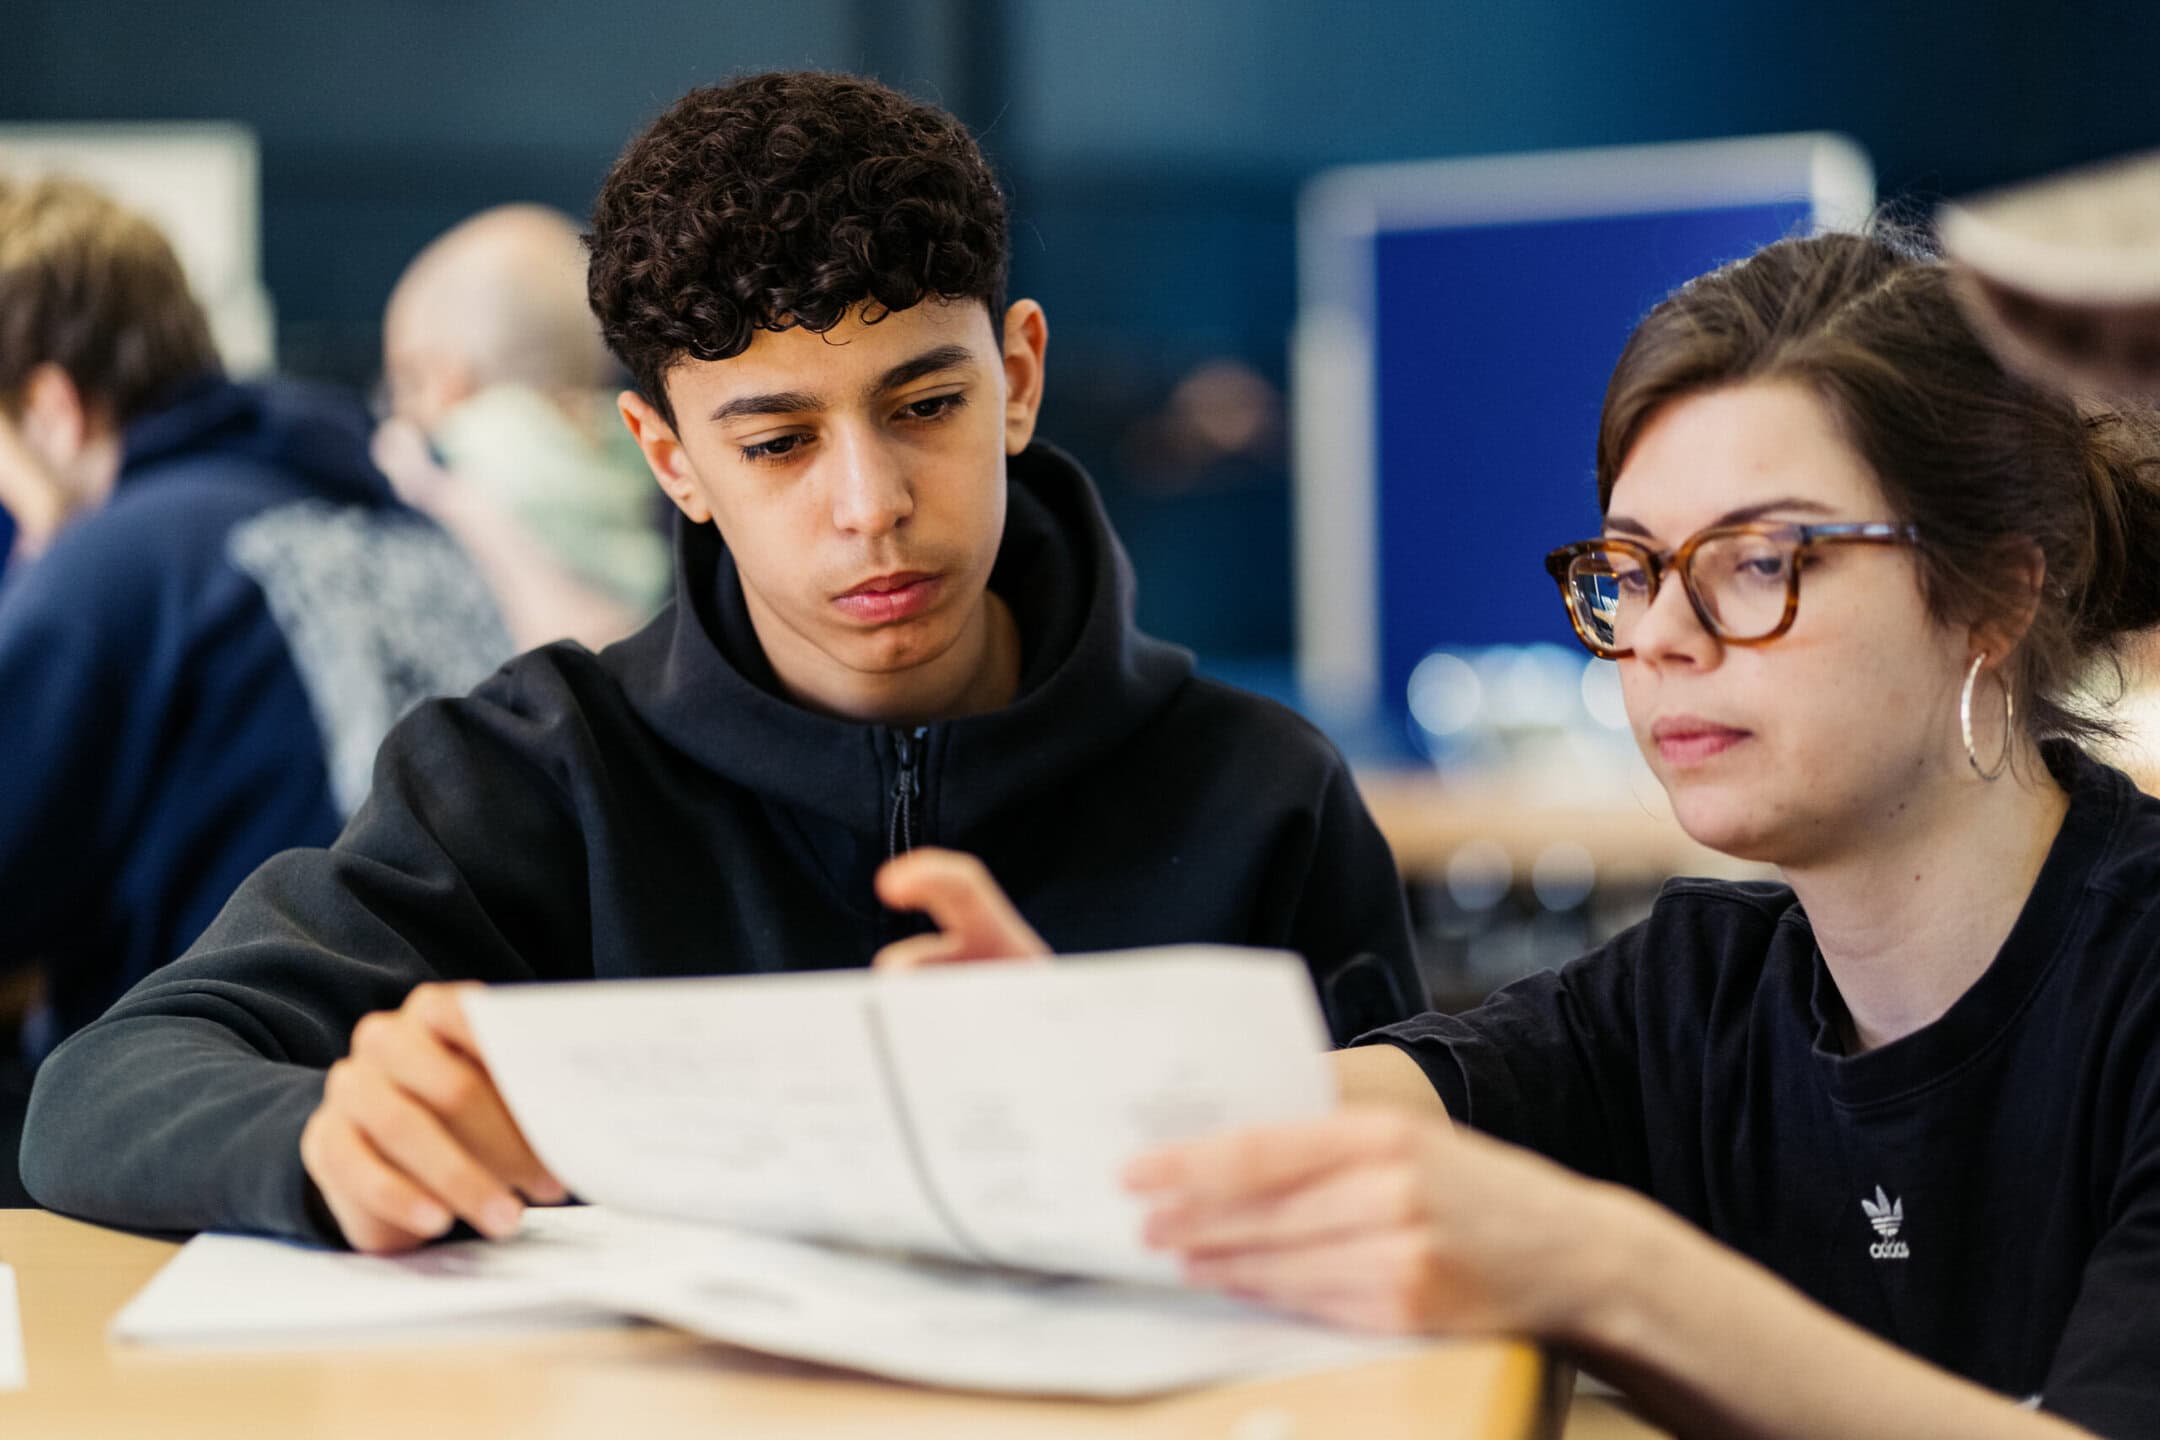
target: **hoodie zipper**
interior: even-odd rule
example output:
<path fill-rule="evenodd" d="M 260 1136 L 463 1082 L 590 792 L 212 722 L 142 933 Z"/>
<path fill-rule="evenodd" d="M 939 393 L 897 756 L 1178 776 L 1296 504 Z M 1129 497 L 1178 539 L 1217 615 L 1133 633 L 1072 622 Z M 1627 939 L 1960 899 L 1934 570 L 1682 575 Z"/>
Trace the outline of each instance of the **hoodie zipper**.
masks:
<path fill-rule="evenodd" d="M 917 727 L 910 731 L 895 731 L 894 736 L 899 766 L 892 793 L 893 807 L 888 843 L 888 857 L 894 858 L 913 849 L 916 843 L 917 804 L 921 793 L 921 778 L 917 745 L 927 735 L 927 727 Z"/>

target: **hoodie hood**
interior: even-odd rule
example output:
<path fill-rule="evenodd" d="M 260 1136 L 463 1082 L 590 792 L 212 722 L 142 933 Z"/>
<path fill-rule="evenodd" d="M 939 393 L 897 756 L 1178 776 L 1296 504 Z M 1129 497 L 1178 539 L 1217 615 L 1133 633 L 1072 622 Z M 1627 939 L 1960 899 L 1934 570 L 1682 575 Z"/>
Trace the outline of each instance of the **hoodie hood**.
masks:
<path fill-rule="evenodd" d="M 918 727 L 925 841 L 951 845 L 1102 759 L 1162 711 L 1193 676 L 1191 653 L 1145 636 L 1134 627 L 1134 576 L 1085 472 L 1064 454 L 1039 442 L 1009 462 L 1007 525 L 989 584 L 1012 609 L 1024 646 L 1020 692 L 1013 703 L 995 712 Z M 660 737 L 707 768 L 758 793 L 869 835 L 885 831 L 895 732 L 889 727 L 825 717 L 785 699 L 753 629 L 732 555 L 714 527 L 677 521 L 675 602 L 649 628 L 609 652 L 630 704 Z"/>
<path fill-rule="evenodd" d="M 370 429 L 365 409 L 356 401 L 328 388 L 281 383 L 273 386 L 242 384 L 211 374 L 188 383 L 126 429 L 118 484 L 123 487 L 155 474 L 173 462 L 193 463 L 207 453 L 226 459 L 255 460 L 296 482 L 315 498 L 343 505 L 384 506 L 396 503 L 388 482 L 367 460 Z"/>

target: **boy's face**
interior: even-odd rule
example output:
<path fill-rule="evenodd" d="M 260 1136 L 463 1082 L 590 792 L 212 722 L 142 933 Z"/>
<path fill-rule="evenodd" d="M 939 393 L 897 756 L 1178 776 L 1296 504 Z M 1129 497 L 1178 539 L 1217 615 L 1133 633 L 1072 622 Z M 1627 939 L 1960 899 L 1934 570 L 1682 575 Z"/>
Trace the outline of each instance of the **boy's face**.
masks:
<path fill-rule="evenodd" d="M 1039 407 L 1045 337 L 1041 308 L 1026 300 L 1011 306 L 999 335 L 982 303 L 929 301 L 865 325 L 858 310 L 829 332 L 759 332 L 745 352 L 724 361 L 681 360 L 665 377 L 677 425 L 672 426 L 634 393 L 622 397 L 623 414 L 661 485 L 691 521 L 715 523 L 735 558 L 754 625 L 783 686 L 808 704 L 861 718 L 918 712 L 946 691 L 963 689 L 983 650 L 985 587 L 1005 530 L 1006 458 L 1027 446 Z"/>

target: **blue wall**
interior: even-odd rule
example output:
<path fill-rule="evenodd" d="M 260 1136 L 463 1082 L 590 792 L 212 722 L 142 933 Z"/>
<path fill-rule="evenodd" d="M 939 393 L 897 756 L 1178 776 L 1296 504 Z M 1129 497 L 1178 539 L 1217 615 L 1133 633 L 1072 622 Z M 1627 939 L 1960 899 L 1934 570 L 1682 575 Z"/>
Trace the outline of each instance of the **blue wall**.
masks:
<path fill-rule="evenodd" d="M 1021 135 L 1039 154 L 1122 161 L 1142 155 L 1303 168 L 1346 160 L 1701 137 L 1752 131 L 1835 128 L 1859 135 L 1897 184 L 1930 183 L 1958 189 L 2160 139 L 2160 118 L 2151 102 L 2160 47 L 2160 11 L 2142 0 L 1917 4 L 1896 0 L 1458 0 L 1454 3 L 1287 3 L 1283 0 L 1098 0 L 1082 6 L 1037 0 L 1018 5 L 1016 107 Z"/>
<path fill-rule="evenodd" d="M 581 211 L 610 159 L 634 128 L 685 87 L 745 69 L 801 64 L 865 69 L 950 106 L 979 129 L 1013 189 L 1019 220 L 1015 281 L 1049 306 L 1054 341 L 1047 429 L 1096 467 L 1141 571 L 1143 619 L 1215 656 L 1284 653 L 1290 645 L 1288 497 L 1279 453 L 1164 474 L 1147 451 L 1168 389 L 1198 362 L 1236 356 L 1280 384 L 1294 288 L 1291 218 L 1298 184 L 1328 163 L 1823 128 L 1849 132 L 1874 156 L 1885 192 L 1955 193 L 2122 149 L 2160 145 L 2160 7 L 2145 2 L 1900 4 L 1889 1 L 1479 0 L 1291 4 L 1284 0 L 631 0 L 605 7 L 564 0 L 388 0 L 342 5 L 265 0 L 11 0 L 0 26 L 0 120 L 234 118 L 254 126 L 264 141 L 265 263 L 289 368 L 365 384 L 374 375 L 378 306 L 407 257 L 433 233 L 480 205 L 529 197 Z"/>

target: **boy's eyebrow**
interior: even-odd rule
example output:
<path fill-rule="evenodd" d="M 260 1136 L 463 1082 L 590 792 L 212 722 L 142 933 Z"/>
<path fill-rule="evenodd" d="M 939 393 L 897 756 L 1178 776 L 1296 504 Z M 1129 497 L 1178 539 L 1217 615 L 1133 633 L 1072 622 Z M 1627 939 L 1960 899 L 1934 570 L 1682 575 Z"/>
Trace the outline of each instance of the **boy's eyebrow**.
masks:
<path fill-rule="evenodd" d="M 1826 514 L 1833 513 L 1831 508 L 1814 501 L 1793 497 L 1786 497 L 1740 508 L 1726 513 L 1704 528 L 1748 522 L 1778 511 L 1798 511 Z M 1652 532 L 1639 522 L 1624 516 L 1607 516 L 1604 522 L 1604 530 L 1609 533 L 1620 533 L 1648 539 L 1653 538 Z"/>
<path fill-rule="evenodd" d="M 947 343 L 932 348 L 889 369 L 874 385 L 871 393 L 884 393 L 901 387 L 913 381 L 940 371 L 964 367 L 975 360 L 974 352 L 961 344 Z"/>
<path fill-rule="evenodd" d="M 806 392 L 769 392 L 736 397 L 724 402 L 712 411 L 709 420 L 717 422 L 742 416 L 791 414 L 823 410 L 824 400 Z"/>
<path fill-rule="evenodd" d="M 871 394 L 885 393 L 937 372 L 967 366 L 975 360 L 974 352 L 962 345 L 949 343 L 934 347 L 888 369 L 871 387 Z M 711 412 L 709 419 L 714 423 L 745 416 L 795 414 L 821 411 L 826 407 L 823 398 L 807 392 L 789 391 L 744 395 L 725 401 Z"/>

